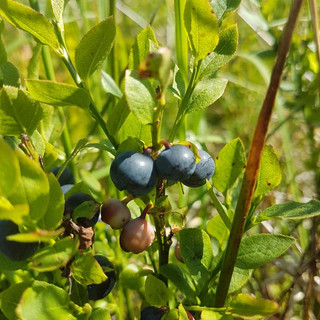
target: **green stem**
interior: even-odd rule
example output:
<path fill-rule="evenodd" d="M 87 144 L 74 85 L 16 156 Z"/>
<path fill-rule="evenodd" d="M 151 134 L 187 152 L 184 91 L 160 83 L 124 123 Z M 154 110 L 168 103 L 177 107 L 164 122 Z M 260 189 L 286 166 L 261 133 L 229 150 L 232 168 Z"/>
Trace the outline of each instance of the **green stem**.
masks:
<path fill-rule="evenodd" d="M 175 22 L 175 44 L 177 60 L 177 64 L 182 75 L 186 85 L 188 81 L 188 46 L 187 33 L 184 24 L 183 16 L 186 0 L 174 0 Z"/>
<path fill-rule="evenodd" d="M 289 50 L 292 36 L 295 24 L 302 4 L 302 0 L 294 0 L 292 5 L 287 23 L 280 41 L 276 61 L 272 73 L 268 89 L 259 116 L 250 150 L 246 169 L 241 189 L 236 208 L 231 231 L 223 261 L 218 285 L 216 294 L 215 307 L 223 307 L 225 303 L 238 252 L 251 202 L 255 187 L 262 153 L 266 138 L 268 127 L 271 117 L 275 100 L 287 54 Z"/>

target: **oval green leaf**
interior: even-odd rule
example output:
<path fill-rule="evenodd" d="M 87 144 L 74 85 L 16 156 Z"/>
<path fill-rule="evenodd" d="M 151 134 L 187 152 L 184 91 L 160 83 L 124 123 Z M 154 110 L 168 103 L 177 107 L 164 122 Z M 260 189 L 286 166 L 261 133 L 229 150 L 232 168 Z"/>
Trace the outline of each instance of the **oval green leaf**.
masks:
<path fill-rule="evenodd" d="M 170 292 L 169 290 L 163 282 L 154 276 L 150 274 L 147 277 L 145 284 L 145 297 L 148 303 L 151 305 L 158 307 L 165 306 L 167 303 L 169 298 Z"/>

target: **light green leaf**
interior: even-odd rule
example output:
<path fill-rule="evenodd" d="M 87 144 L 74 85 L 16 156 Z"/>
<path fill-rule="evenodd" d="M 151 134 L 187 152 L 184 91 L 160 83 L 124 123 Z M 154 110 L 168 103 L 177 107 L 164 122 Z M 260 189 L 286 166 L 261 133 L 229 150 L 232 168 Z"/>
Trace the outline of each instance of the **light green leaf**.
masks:
<path fill-rule="evenodd" d="M 158 307 L 165 306 L 167 303 L 169 298 L 170 292 L 169 290 L 163 282 L 154 276 L 150 274 L 147 277 L 145 284 L 145 297 L 148 303 L 151 305 Z"/>
<path fill-rule="evenodd" d="M 14 152 L 11 148 L 5 141 L 1 136 L 0 139 L 0 148 L 1 152 L 0 163 L 1 170 L 0 171 L 0 201 L 2 197 L 8 197 L 18 185 L 20 180 L 20 169 L 18 160 Z"/>
<path fill-rule="evenodd" d="M 58 41 L 53 27 L 51 23 L 43 15 L 36 11 L 22 4 L 12 0 L 1 0 L 0 5 L 0 15 L 10 22 L 14 26 L 30 33 L 31 34 L 42 43 L 50 46 L 54 50 L 58 52 L 60 49 L 60 45 Z"/>
<path fill-rule="evenodd" d="M 220 246 L 223 248 L 225 245 L 229 235 L 229 231 L 222 219 L 220 215 L 217 215 L 212 218 L 211 218 L 207 224 L 206 229 L 209 234 L 214 237 L 218 240 Z"/>
<path fill-rule="evenodd" d="M 240 246 L 236 263 L 236 267 L 243 269 L 254 269 L 261 266 L 283 254 L 293 243 L 295 239 L 291 237 L 283 235 L 267 234 L 258 234 L 256 235 L 248 236 L 242 240 Z"/>
<path fill-rule="evenodd" d="M 234 320 L 234 318 L 230 315 L 224 315 L 220 313 L 213 311 L 209 310 L 205 310 L 201 312 L 201 319 L 204 320 Z"/>
<path fill-rule="evenodd" d="M 264 195 L 273 189 L 280 184 L 282 178 L 281 169 L 278 158 L 277 157 L 272 146 L 268 146 L 266 145 L 263 150 L 258 177 L 256 188 L 254 195 L 254 197 L 258 197 Z"/>
<path fill-rule="evenodd" d="M 32 160 L 27 156 L 16 150 L 16 154 L 19 161 L 21 173 L 21 182 L 10 196 L 9 199 L 13 205 L 20 204 L 28 204 L 30 209 L 30 218 L 35 221 L 40 220 L 46 212 L 49 202 L 49 183 L 46 175 L 40 166 L 38 162 Z"/>
<path fill-rule="evenodd" d="M 217 78 L 215 79 L 204 79 L 199 81 L 196 86 L 192 94 L 189 102 L 186 108 L 186 113 L 190 113 L 202 110 L 211 105 L 222 96 L 225 90 L 228 80 L 224 79 Z"/>
<path fill-rule="evenodd" d="M 218 70 L 228 62 L 232 58 L 236 51 L 238 42 L 238 32 L 237 25 L 232 25 L 225 29 L 220 33 L 220 37 L 218 45 L 212 53 L 203 59 L 200 72 L 199 78 L 212 77 L 215 73 Z"/>
<path fill-rule="evenodd" d="M 27 281 L 11 285 L 8 289 L 5 290 L 0 293 L 0 308 L 4 315 L 10 320 L 15 320 L 17 319 L 17 315 L 15 311 L 25 290 L 32 285 L 32 281 Z"/>
<path fill-rule="evenodd" d="M 149 124 L 153 123 L 153 111 L 156 105 L 155 91 L 147 79 L 140 79 L 138 73 L 134 71 L 127 70 L 125 77 L 125 95 L 127 103 L 129 108 L 141 124 Z"/>
<path fill-rule="evenodd" d="M 3 32 L 4 28 L 4 21 L 2 20 L 0 20 L 0 65 L 5 64 L 3 63 L 7 62 L 7 55 L 5 47 L 3 42 L 1 38 L 1 33 Z"/>
<path fill-rule="evenodd" d="M 34 131 L 37 127 L 42 117 L 42 109 L 39 103 L 33 100 L 31 96 L 26 91 L 18 89 L 14 87 L 4 87 L 1 89 L 0 106 L 0 135 L 6 135 L 19 136 L 23 133 L 27 133 L 30 137 Z"/>
<path fill-rule="evenodd" d="M 130 137 L 135 137 L 145 142 L 146 145 L 150 144 L 152 140 L 151 135 L 151 125 L 142 125 L 129 109 L 126 101 L 124 97 L 122 97 L 113 109 L 110 114 L 108 119 L 107 126 L 110 133 L 114 138 L 118 144 L 124 141 Z"/>
<path fill-rule="evenodd" d="M 251 275 L 253 270 L 249 269 L 242 269 L 235 267 L 233 271 L 232 277 L 230 283 L 230 284 L 228 292 L 229 294 L 235 292 L 239 290 L 246 284 L 249 279 Z"/>
<path fill-rule="evenodd" d="M 98 284 L 103 282 L 107 280 L 107 277 L 102 269 L 100 265 L 93 256 L 91 252 L 86 252 L 78 257 L 71 265 L 71 269 L 73 278 L 78 282 L 84 286 L 91 284 Z"/>
<path fill-rule="evenodd" d="M 94 308 L 90 316 L 89 320 L 111 320 L 111 317 L 109 311 L 103 308 Z"/>
<path fill-rule="evenodd" d="M 214 11 L 219 21 L 224 14 L 225 13 L 236 10 L 239 5 L 241 1 L 242 0 L 211 0 L 210 3 L 210 4 Z"/>
<path fill-rule="evenodd" d="M 256 218 L 256 222 L 259 222 L 272 219 L 293 219 L 291 220 L 300 219 L 305 219 L 314 217 L 320 215 L 320 201 L 312 200 L 307 203 L 289 202 L 289 203 L 274 205 L 260 212 Z"/>
<path fill-rule="evenodd" d="M 81 78 L 85 80 L 89 76 L 96 70 L 101 67 L 102 64 L 108 55 L 113 45 L 116 33 L 116 30 L 113 18 L 109 17 L 96 25 L 85 34 L 81 40 L 75 52 L 75 62 L 77 70 Z"/>
<path fill-rule="evenodd" d="M 31 287 L 27 288 L 23 293 L 16 310 L 18 318 L 22 320 L 61 320 L 61 319 L 68 320 L 77 320 L 72 314 L 72 310 L 70 310 L 70 297 L 66 291 L 52 284 L 42 281 L 34 281 Z"/>
<path fill-rule="evenodd" d="M 129 69 L 137 70 L 141 62 L 148 55 L 150 51 L 150 40 L 155 43 L 157 44 L 157 41 L 154 34 L 152 27 L 149 25 L 148 27 L 144 29 L 138 34 L 136 39 L 130 51 L 129 62 Z"/>
<path fill-rule="evenodd" d="M 62 106 L 77 106 L 86 109 L 89 107 L 90 101 L 90 97 L 87 89 L 79 88 L 73 85 L 46 80 L 30 80 L 30 79 L 26 81 L 27 87 L 31 95 L 34 99 L 44 103 L 59 107 Z"/>
<path fill-rule="evenodd" d="M 27 78 L 30 79 L 38 79 L 39 77 L 39 64 L 41 57 L 42 50 L 43 46 L 39 43 L 37 43 L 37 45 L 32 48 L 33 52 L 33 54 L 29 62 L 28 69 Z"/>
<path fill-rule="evenodd" d="M 252 318 L 265 318 L 279 311 L 279 306 L 276 302 L 262 298 L 256 298 L 248 294 L 240 293 L 233 299 L 232 299 L 230 304 L 228 308 L 228 312 L 231 312 L 233 316 L 237 316 L 247 318 L 245 319 Z"/>
<path fill-rule="evenodd" d="M 62 16 L 64 9 L 64 0 L 51 0 L 50 3 L 53 14 L 57 22 L 62 23 Z"/>
<path fill-rule="evenodd" d="M 59 229 L 53 230 L 51 231 L 39 229 L 33 232 L 25 233 L 19 233 L 7 236 L 7 239 L 10 240 L 20 242 L 40 242 L 38 241 L 45 242 L 50 242 L 55 239 L 60 235 L 61 235 L 65 229 L 61 228 Z"/>
<path fill-rule="evenodd" d="M 77 238 L 71 238 L 67 237 L 57 241 L 55 244 L 46 246 L 40 250 L 34 255 L 32 257 L 30 267 L 32 269 L 40 272 L 51 271 L 56 270 L 66 265 L 70 260 L 74 256 L 78 250 L 79 243 Z"/>
<path fill-rule="evenodd" d="M 121 98 L 123 94 L 122 93 L 117 85 L 113 79 L 109 74 L 102 70 L 101 71 L 101 80 L 102 86 L 105 91 L 106 92 L 111 94 L 119 98 Z"/>
<path fill-rule="evenodd" d="M 60 185 L 58 181 L 52 173 L 46 175 L 49 181 L 50 189 L 50 194 L 49 203 L 46 211 L 44 215 L 38 224 L 41 228 L 48 229 L 54 229 L 58 227 L 61 223 L 64 211 L 64 196 L 61 190 Z"/>
<path fill-rule="evenodd" d="M 196 61 L 200 60 L 204 58 L 213 51 L 219 42 L 218 25 L 217 19 L 210 5 L 208 0 L 188 0 L 185 6 L 184 17 L 184 21 L 186 29 L 188 34 L 188 38 L 192 53 Z"/>
<path fill-rule="evenodd" d="M 190 276 L 184 269 L 180 268 L 177 264 L 170 263 L 160 267 L 160 273 L 173 283 L 188 299 L 193 299 L 191 300 L 196 301 L 196 294 L 194 285 Z"/>
<path fill-rule="evenodd" d="M 246 164 L 246 161 L 244 147 L 242 142 L 238 137 L 224 146 L 220 151 L 218 155 L 215 159 L 215 172 L 212 178 L 212 182 L 215 188 L 224 194 L 232 186 L 238 177 L 243 171 Z"/>
<path fill-rule="evenodd" d="M 6 199 L 2 197 L 0 197 L 0 219 L 6 220 L 10 220 L 19 225 L 23 223 L 25 218 L 28 216 L 29 212 L 29 208 L 28 204 L 21 204 L 13 205 Z"/>

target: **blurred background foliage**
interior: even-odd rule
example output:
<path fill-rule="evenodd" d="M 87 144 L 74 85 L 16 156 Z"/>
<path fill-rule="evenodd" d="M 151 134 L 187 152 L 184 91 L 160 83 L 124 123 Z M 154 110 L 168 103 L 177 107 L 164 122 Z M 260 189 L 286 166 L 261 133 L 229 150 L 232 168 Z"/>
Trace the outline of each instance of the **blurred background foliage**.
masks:
<path fill-rule="evenodd" d="M 249 149 L 257 117 L 264 98 L 281 34 L 289 12 L 291 0 L 242 0 L 237 13 L 230 13 L 223 22 L 226 26 L 236 22 L 239 30 L 238 50 L 232 61 L 219 71 L 219 76 L 229 80 L 225 93 L 214 105 L 189 117 L 184 125 L 187 130 L 187 140 L 201 144 L 205 144 L 211 154 L 216 156 L 225 143 L 239 136 L 244 143 L 245 149 Z M 309 7 L 309 2 L 305 1 L 295 31 L 270 127 L 267 143 L 273 145 L 282 166 L 283 176 L 281 185 L 265 199 L 261 207 L 292 200 L 304 202 L 320 198 L 320 133 L 319 66 L 316 53 L 316 46 Z M 75 49 L 81 38 L 92 26 L 114 13 L 117 27 L 117 35 L 114 48 L 103 68 L 110 74 L 121 88 L 124 72 L 127 66 L 130 49 L 137 34 L 151 23 L 159 43 L 172 49 L 175 58 L 174 21 L 174 0 L 137 0 L 69 0 L 66 5 L 64 16 L 66 41 L 72 58 Z M 313 314 L 318 320 L 320 312 L 319 274 L 304 266 L 310 259 L 309 250 L 315 243 L 315 236 L 318 231 L 317 220 L 305 220 L 300 224 L 293 222 L 264 223 L 262 227 L 269 231 L 278 230 L 284 234 L 291 234 L 299 240 L 283 259 L 275 261 L 256 271 L 247 286 L 251 292 L 283 303 L 285 315 L 290 319 L 301 319 L 311 277 L 315 277 L 319 289 L 314 289 Z M 102 201 L 110 197 L 119 196 L 109 179 L 110 158 L 103 152 L 93 149 L 84 149 L 76 160 L 81 179 L 85 180 L 94 194 Z M 10 75 L 19 72 L 22 86 L 25 78 L 30 77 L 28 69 L 33 57 L 39 48 L 31 36 L 6 23 L 2 37 L 8 56 Z M 89 137 L 90 142 L 97 142 L 105 138 L 88 115 L 78 108 L 65 108 L 66 119 L 73 147 L 82 138 Z M 185 199 L 177 199 L 180 206 L 184 204 L 190 207 L 187 218 L 189 226 L 205 226 L 210 216 L 216 214 L 203 188 L 186 191 Z M 89 86 L 96 104 L 106 118 L 118 99 L 104 92 L 100 74 L 96 72 L 90 80 Z M 167 138 L 177 110 L 176 100 L 168 97 L 161 138 Z M 58 58 L 51 52 L 56 81 L 72 83 L 72 79 Z M 58 116 L 54 125 L 57 132 L 53 143 L 59 152 L 60 161 L 64 160 L 63 146 L 58 138 L 62 130 L 63 122 Z M 39 0 L 40 11 L 46 14 L 47 0 Z M 40 77 L 46 79 L 45 67 L 40 62 Z M 97 238 L 104 239 L 103 230 L 98 225 Z M 20 0 L 19 2 L 29 5 L 35 1 Z M 278 314 L 274 319 L 286 319 Z M 107 237 L 111 240 L 112 234 L 111 230 Z"/>

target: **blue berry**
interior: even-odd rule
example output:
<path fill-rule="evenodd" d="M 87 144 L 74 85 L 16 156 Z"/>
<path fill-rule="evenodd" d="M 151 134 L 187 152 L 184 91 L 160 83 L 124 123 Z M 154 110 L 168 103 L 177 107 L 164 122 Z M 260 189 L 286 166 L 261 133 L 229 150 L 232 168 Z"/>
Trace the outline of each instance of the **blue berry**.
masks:
<path fill-rule="evenodd" d="M 143 320 L 161 320 L 162 317 L 164 313 L 164 310 L 161 310 L 163 309 L 152 306 L 147 306 L 149 307 L 145 307 L 141 312 L 141 316 L 140 319 Z"/>
<path fill-rule="evenodd" d="M 155 168 L 153 159 L 148 155 L 139 153 L 135 151 L 126 151 L 121 153 L 116 157 L 112 163 L 110 170 L 110 175 L 113 182 L 116 187 L 120 190 L 126 190 L 134 196 L 142 196 L 147 194 L 155 187 L 157 180 L 157 176 Z"/>
<path fill-rule="evenodd" d="M 165 179 L 171 180 L 176 182 L 188 179 L 193 173 L 196 167 L 196 161 L 194 153 L 187 147 L 183 145 L 174 145 L 167 149 L 161 152 L 156 161 L 156 165 L 157 171 L 159 176 Z"/>
<path fill-rule="evenodd" d="M 61 186 L 69 184 L 74 184 L 75 182 L 74 176 L 71 170 L 67 167 L 62 173 L 58 179 L 59 183 Z M 60 167 L 55 167 L 51 172 L 56 176 L 58 173 L 60 169 Z"/>
<path fill-rule="evenodd" d="M 107 280 L 99 284 L 92 284 L 87 286 L 88 296 L 89 300 L 97 300 L 102 299 L 108 295 L 112 290 L 114 287 L 116 283 L 116 274 L 114 270 L 106 272 L 105 273 L 108 278 Z M 95 255 L 94 257 L 101 267 L 106 267 L 111 269 L 115 269 L 112 263 L 105 257 L 101 255 Z"/>
<path fill-rule="evenodd" d="M 205 184 L 207 179 L 210 179 L 211 177 L 214 173 L 215 169 L 215 165 L 214 161 L 210 155 L 206 152 L 202 150 L 199 150 L 199 154 L 201 158 L 201 159 L 196 165 L 195 171 L 194 172 L 188 179 L 184 180 L 182 180 L 182 183 L 190 187 L 199 187 Z"/>
<path fill-rule="evenodd" d="M 39 247 L 39 242 L 30 242 L 26 243 L 13 241 L 10 241 L 6 239 L 7 236 L 19 233 L 19 229 L 17 225 L 13 222 L 9 220 L 0 220 L 0 251 L 11 260 L 18 261 L 26 259 L 32 256 Z"/>

